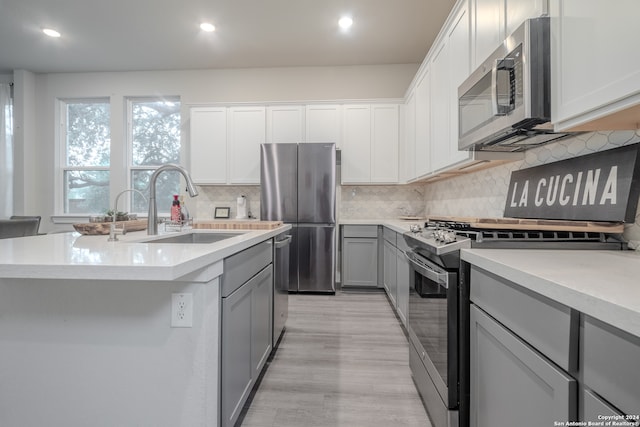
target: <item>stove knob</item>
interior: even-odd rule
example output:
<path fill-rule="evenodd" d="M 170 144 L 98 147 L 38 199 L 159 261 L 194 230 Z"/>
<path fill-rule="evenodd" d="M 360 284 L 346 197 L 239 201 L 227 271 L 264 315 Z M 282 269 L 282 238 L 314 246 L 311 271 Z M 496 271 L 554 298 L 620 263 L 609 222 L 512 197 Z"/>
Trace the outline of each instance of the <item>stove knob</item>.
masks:
<path fill-rule="evenodd" d="M 456 240 L 456 236 L 455 232 L 451 231 L 450 231 L 446 233 L 443 240 L 447 243 L 455 242 Z"/>

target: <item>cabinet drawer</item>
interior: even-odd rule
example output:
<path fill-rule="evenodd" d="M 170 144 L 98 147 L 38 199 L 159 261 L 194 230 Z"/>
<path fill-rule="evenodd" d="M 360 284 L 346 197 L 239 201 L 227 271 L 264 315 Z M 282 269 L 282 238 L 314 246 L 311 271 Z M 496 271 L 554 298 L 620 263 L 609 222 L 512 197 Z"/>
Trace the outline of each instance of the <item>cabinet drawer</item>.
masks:
<path fill-rule="evenodd" d="M 472 266 L 470 281 L 470 297 L 473 302 L 564 369 L 569 371 L 577 367 L 578 313 L 570 310 L 570 308 L 479 268 Z"/>
<path fill-rule="evenodd" d="M 583 315 L 581 323 L 583 354 L 583 360 L 584 384 L 626 414 L 637 414 L 640 407 L 640 390 L 638 386 L 640 382 L 640 370 L 638 370 L 638 362 L 640 358 L 640 338 L 627 333 L 595 319 Z"/>
<path fill-rule="evenodd" d="M 243 251 L 224 259 L 223 269 L 222 292 L 222 297 L 226 297 L 256 274 L 266 266 L 272 262 L 272 248 L 271 239 L 251 247 Z"/>
<path fill-rule="evenodd" d="M 378 236 L 378 225 L 343 225 L 343 237 L 354 237 L 377 238 Z"/>
<path fill-rule="evenodd" d="M 490 427 L 514 425 L 514 419 L 518 426 L 553 426 L 555 421 L 574 419 L 576 415 L 577 384 L 575 380 L 481 310 L 472 305 L 470 312 L 470 427 Z"/>
<path fill-rule="evenodd" d="M 606 415 L 610 416 L 615 415 L 622 415 L 592 392 L 583 388 L 582 412 L 580 420 L 585 421 L 591 421 L 596 422 L 601 420 L 598 416 Z"/>
<path fill-rule="evenodd" d="M 383 227 L 383 235 L 384 239 L 390 243 L 395 246 L 397 245 L 396 241 L 397 237 L 397 233 L 389 228 L 385 227 Z"/>

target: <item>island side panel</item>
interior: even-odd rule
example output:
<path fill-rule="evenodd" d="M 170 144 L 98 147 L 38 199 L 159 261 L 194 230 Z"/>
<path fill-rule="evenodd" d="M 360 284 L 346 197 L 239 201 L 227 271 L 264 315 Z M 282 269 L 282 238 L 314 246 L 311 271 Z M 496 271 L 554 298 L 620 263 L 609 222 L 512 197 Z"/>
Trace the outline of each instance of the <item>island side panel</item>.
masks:
<path fill-rule="evenodd" d="M 0 425 L 55 426 L 89 425 L 94 426 L 137 425 L 173 426 L 216 425 L 218 416 L 218 360 L 219 278 L 204 283 L 135 281 L 0 279 Z M 193 328 L 170 328 L 171 296 L 174 292 L 194 293 Z"/>

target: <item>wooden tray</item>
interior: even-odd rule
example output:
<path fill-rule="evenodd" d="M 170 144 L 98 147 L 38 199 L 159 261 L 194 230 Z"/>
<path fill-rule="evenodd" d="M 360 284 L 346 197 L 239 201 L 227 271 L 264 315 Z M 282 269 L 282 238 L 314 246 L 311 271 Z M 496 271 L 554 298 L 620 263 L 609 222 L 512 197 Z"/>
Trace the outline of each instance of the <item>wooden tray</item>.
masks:
<path fill-rule="evenodd" d="M 108 235 L 112 222 L 99 222 L 97 223 L 85 223 L 73 224 L 74 229 L 84 235 Z M 147 226 L 147 219 L 143 220 L 138 220 L 116 221 L 115 223 L 117 228 L 122 229 L 123 225 L 127 232 L 146 230 Z"/>
<path fill-rule="evenodd" d="M 232 229 L 255 230 L 273 229 L 282 225 L 283 221 L 269 221 L 247 220 L 200 220 L 194 221 L 193 228 L 196 229 Z"/>
<path fill-rule="evenodd" d="M 463 222 L 469 223 L 473 228 L 516 230 L 562 231 L 592 232 L 613 233 L 622 233 L 624 230 L 624 223 L 612 222 L 579 221 L 559 220 L 530 219 L 508 218 L 487 218 L 465 217 L 450 217 L 430 216 L 429 219 L 434 221 L 443 220 Z"/>

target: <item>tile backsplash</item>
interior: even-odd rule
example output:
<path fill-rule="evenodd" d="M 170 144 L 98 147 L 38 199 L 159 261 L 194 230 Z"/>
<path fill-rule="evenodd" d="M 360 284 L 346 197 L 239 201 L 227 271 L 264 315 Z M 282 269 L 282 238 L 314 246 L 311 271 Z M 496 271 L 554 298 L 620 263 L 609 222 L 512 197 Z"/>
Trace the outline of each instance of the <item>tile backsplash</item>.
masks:
<path fill-rule="evenodd" d="M 640 142 L 640 131 L 609 131 L 584 133 L 525 152 L 524 160 L 501 165 L 496 167 L 428 184 L 388 185 L 339 186 L 337 190 L 337 201 L 338 219 L 393 219 L 403 216 L 419 216 L 430 215 L 484 217 L 503 217 L 511 171 L 513 171 Z M 260 186 L 201 186 L 199 197 L 187 200 L 194 216 L 200 219 L 212 219 L 215 207 L 230 207 L 232 220 L 236 215 L 236 198 L 244 194 L 248 201 L 248 209 L 254 217 L 260 217 Z M 640 251 L 640 213 L 634 223 L 625 226 L 624 236 L 630 243 L 630 247 Z"/>
<path fill-rule="evenodd" d="M 426 203 L 425 214 L 432 215 L 490 217 L 503 217 L 511 171 L 535 166 L 640 142 L 640 131 L 610 131 L 608 132 L 594 132 L 579 134 L 526 152 L 524 160 L 425 185 L 424 190 Z M 636 215 L 635 222 L 625 226 L 624 236 L 630 243 L 630 247 L 640 250 L 640 215 Z"/>

